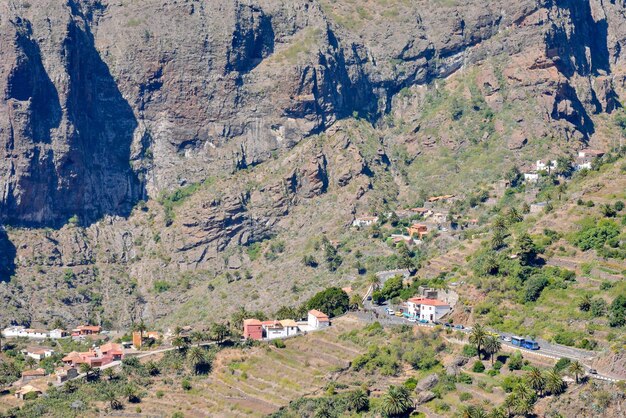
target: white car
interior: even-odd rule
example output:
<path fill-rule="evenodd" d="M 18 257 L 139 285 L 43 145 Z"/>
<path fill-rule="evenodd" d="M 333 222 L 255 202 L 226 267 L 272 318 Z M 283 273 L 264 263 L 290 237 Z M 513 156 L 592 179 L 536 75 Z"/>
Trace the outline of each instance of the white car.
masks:
<path fill-rule="evenodd" d="M 503 336 L 501 337 L 503 341 L 507 342 L 511 342 L 511 338 L 507 336 Z"/>
<path fill-rule="evenodd" d="M 391 309 L 390 309 L 387 311 L 388 315 L 395 315 L 395 311 Z"/>
<path fill-rule="evenodd" d="M 412 317 L 410 317 L 406 319 L 410 322 L 417 322 L 416 318 Z"/>

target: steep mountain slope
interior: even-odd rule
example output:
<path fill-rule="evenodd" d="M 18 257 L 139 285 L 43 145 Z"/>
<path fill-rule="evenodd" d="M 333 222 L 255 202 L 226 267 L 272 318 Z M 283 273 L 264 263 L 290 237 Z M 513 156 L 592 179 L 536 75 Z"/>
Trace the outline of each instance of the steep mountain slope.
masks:
<path fill-rule="evenodd" d="M 625 85 L 622 47 L 626 39 L 623 2 L 590 1 L 393 1 L 259 0 L 251 2 L 150 0 L 117 2 L 85 0 L 26 2 L 14 0 L 0 4 L 0 141 L 4 155 L 0 162 L 0 218 L 9 232 L 0 236 L 3 310 L 3 322 L 47 322 L 57 317 L 72 323 L 81 317 L 123 325 L 142 315 L 154 321 L 176 311 L 212 317 L 239 304 L 270 306 L 304 297 L 321 286 L 353 275 L 357 257 L 346 249 L 341 271 L 302 270 L 300 258 L 314 249 L 322 231 L 375 259 L 389 252 L 345 231 L 354 214 L 401 203 L 412 204 L 426 192 L 468 191 L 495 180 L 508 167 L 551 154 L 568 154 L 588 143 L 600 147 L 612 145 L 618 134 L 608 114 L 619 108 Z M 287 243 L 277 256 L 251 260 L 248 244 L 274 237 L 261 246 L 266 253 L 275 242 Z M 254 280 L 233 280 L 248 269 Z M 199 303 L 209 295 L 219 301 L 209 306 Z"/>

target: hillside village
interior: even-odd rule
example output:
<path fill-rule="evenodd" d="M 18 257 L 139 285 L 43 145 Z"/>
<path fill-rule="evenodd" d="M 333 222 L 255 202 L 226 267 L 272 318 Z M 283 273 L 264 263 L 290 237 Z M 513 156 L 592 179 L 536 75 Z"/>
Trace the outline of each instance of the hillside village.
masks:
<path fill-rule="evenodd" d="M 558 210 L 569 181 L 579 182 L 605 167 L 612 167 L 616 157 L 602 160 L 605 153 L 584 150 L 575 162 L 558 159 L 537 163 L 533 170 L 512 172 L 489 192 L 466 196 L 446 195 L 427 197 L 421 206 L 356 216 L 348 227 L 372 240 L 382 241 L 397 252 L 397 270 L 370 273 L 363 281 L 353 280 L 344 288 L 330 287 L 312 297 L 300 307 L 282 307 L 271 314 L 240 310 L 230 318 L 210 324 L 195 323 L 163 330 L 149 330 L 143 322 L 128 330 L 104 330 L 101 325 L 78 325 L 71 329 L 35 329 L 13 325 L 2 330 L 0 362 L 3 372 L 0 400 L 6 401 L 9 408 L 0 409 L 0 414 L 11 416 L 52 390 L 65 391 L 73 381 L 81 385 L 103 380 L 112 386 L 120 372 L 126 373 L 127 403 L 122 392 L 112 391 L 100 405 L 107 411 L 133 407 L 138 411 L 143 410 L 142 397 L 153 395 L 141 392 L 130 370 L 158 370 L 157 361 L 185 360 L 193 364 L 191 376 L 210 374 L 210 364 L 229 350 L 254 351 L 261 343 L 270 352 L 301 343 L 334 331 L 335 323 L 350 323 L 351 331 L 339 338 L 356 338 L 361 329 L 385 329 L 391 335 L 398 330 L 412 329 L 414 333 L 427 333 L 447 347 L 449 356 L 456 354 L 454 375 L 465 376 L 468 371 L 498 376 L 503 363 L 512 371 L 520 370 L 510 364 L 517 357 L 526 359 L 520 368 L 530 373 L 556 361 L 561 388 L 548 390 L 560 395 L 568 385 L 576 388 L 579 380 L 623 387 L 626 369 L 606 366 L 601 358 L 610 344 L 625 344 L 623 333 L 614 337 L 602 330 L 623 326 L 626 321 L 626 303 L 618 306 L 621 295 L 597 308 L 598 299 L 571 301 L 583 313 L 598 308 L 598 317 L 609 315 L 609 325 L 599 325 L 593 337 L 565 339 L 566 331 L 547 340 L 548 335 L 501 317 L 496 322 L 488 315 L 500 307 L 469 299 L 483 287 L 495 285 L 482 281 L 519 265 L 531 271 L 529 280 L 520 289 L 523 304 L 541 300 L 541 293 L 574 283 L 579 273 L 552 263 L 546 248 L 560 239 L 548 226 L 529 235 L 518 234 L 513 227 L 532 217 L 541 219 Z M 444 394 L 430 390 L 437 385 L 412 377 L 417 398 L 410 400 L 406 410 L 442 412 Z M 624 224 L 622 220 L 618 231 L 592 235 L 594 249 L 624 265 Z M 456 272 L 431 267 L 439 256 L 431 248 L 453 248 L 461 243 L 458 252 L 468 255 Z M 611 219 L 625 219 L 624 206 L 616 199 L 599 207 L 607 220 L 597 225 L 617 225 Z M 339 255 L 340 244 L 324 237 L 325 260 L 331 267 Z M 511 205 L 504 215 L 488 216 L 489 212 L 514 196 L 520 210 Z M 594 208 L 579 193 L 573 207 Z M 544 394 L 539 392 L 521 415 L 529 413 Z M 608 288 L 622 285 L 623 278 L 601 282 Z M 328 397 L 341 396 L 338 383 L 326 392 Z M 513 353 L 511 357 L 493 362 L 497 355 L 504 352 Z M 349 363 L 353 366 L 372 355 L 363 354 Z M 586 234 L 573 241 L 579 248 L 583 247 Z M 276 416 L 288 416 L 289 406 L 279 403 L 285 409 Z M 190 378 L 182 378 L 182 388 L 191 387 Z M 433 363 L 449 368 L 448 360 L 441 359 Z M 387 395 L 373 392 L 372 403 Z M 498 258 L 487 262 L 484 258 L 489 252 Z M 490 358 L 491 364 L 482 364 L 481 355 L 484 350 L 484 359 Z M 378 374 L 383 370 L 376 366 L 369 372 Z M 517 235 L 515 243 L 509 244 L 511 235 Z M 483 242 L 481 249 L 469 242 Z M 553 254 L 567 253 L 559 247 Z M 540 274 L 548 274 L 549 278 L 539 280 Z M 558 191 L 549 196 L 545 189 Z M 625 198 L 623 187 L 618 197 Z M 423 257 L 430 252 L 431 260 Z"/>

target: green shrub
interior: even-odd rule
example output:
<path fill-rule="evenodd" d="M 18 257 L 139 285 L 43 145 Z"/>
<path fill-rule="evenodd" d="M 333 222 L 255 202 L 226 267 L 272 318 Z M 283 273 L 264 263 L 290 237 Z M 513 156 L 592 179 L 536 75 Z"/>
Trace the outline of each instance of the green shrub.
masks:
<path fill-rule="evenodd" d="M 164 397 L 164 392 L 161 390 L 157 390 L 156 392 L 156 396 L 159 400 L 160 399 Z"/>
<path fill-rule="evenodd" d="M 286 345 L 283 341 L 279 339 L 275 339 L 274 341 L 273 339 L 273 344 L 276 348 L 280 348 L 281 349 L 286 347 Z"/>
<path fill-rule="evenodd" d="M 181 388 L 182 386 L 183 390 L 188 391 L 192 389 L 192 387 L 191 382 L 187 379 L 183 379 L 181 383 Z"/>
<path fill-rule="evenodd" d="M 416 387 L 418 382 L 414 377 L 410 377 L 403 383 L 404 387 L 405 387 L 411 391 L 415 390 Z"/>
<path fill-rule="evenodd" d="M 493 369 L 499 371 L 503 367 L 503 363 L 500 361 L 496 361 L 493 366 Z"/>
<path fill-rule="evenodd" d="M 463 346 L 462 350 L 462 354 L 467 357 L 474 357 L 478 355 L 478 354 L 476 346 L 467 344 Z"/>
<path fill-rule="evenodd" d="M 472 377 L 465 373 L 460 373 L 457 379 L 459 383 L 470 384 L 472 384 Z"/>
<path fill-rule="evenodd" d="M 162 293 L 170 289 L 171 285 L 167 282 L 162 280 L 158 280 L 154 282 L 154 290 L 158 293 Z"/>
<path fill-rule="evenodd" d="M 467 392 L 463 392 L 459 394 L 459 400 L 463 402 L 465 402 L 473 398 L 472 394 L 471 394 Z"/>
<path fill-rule="evenodd" d="M 522 352 L 517 351 L 510 357 L 507 363 L 508 368 L 512 371 L 515 370 L 519 370 L 522 368 L 523 364 L 523 357 L 521 353 Z"/>
<path fill-rule="evenodd" d="M 349 298 L 346 292 L 337 287 L 330 287 L 314 295 L 306 304 L 307 310 L 316 309 L 326 314 L 330 317 L 341 315 L 349 310 Z"/>
<path fill-rule="evenodd" d="M 555 370 L 557 371 L 561 371 L 565 370 L 570 366 L 571 362 L 572 361 L 568 358 L 562 358 L 558 360 L 554 367 Z"/>
<path fill-rule="evenodd" d="M 476 373 L 480 373 L 484 372 L 485 368 L 484 364 L 479 360 L 478 360 L 473 364 L 472 369 L 472 371 Z"/>

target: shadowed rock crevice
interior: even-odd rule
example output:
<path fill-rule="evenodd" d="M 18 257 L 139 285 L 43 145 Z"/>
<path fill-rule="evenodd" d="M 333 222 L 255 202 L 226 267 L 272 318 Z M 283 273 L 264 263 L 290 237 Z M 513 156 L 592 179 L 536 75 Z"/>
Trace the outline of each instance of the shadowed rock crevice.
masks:
<path fill-rule="evenodd" d="M 130 105 L 123 97 L 106 64 L 95 47 L 93 36 L 83 22 L 72 20 L 68 29 L 68 35 L 64 45 L 67 59 L 66 64 L 70 82 L 66 106 L 68 121 L 73 125 L 68 137 L 69 150 L 61 159 L 59 170 L 62 178 L 67 179 L 62 186 L 68 197 L 67 210 L 79 215 L 82 222 L 90 223 L 107 214 L 127 216 L 135 202 L 144 195 L 142 186 L 136 173 L 130 168 L 131 148 L 134 132 L 138 125 Z"/>
<path fill-rule="evenodd" d="M 568 77 L 572 77 L 576 73 L 583 76 L 605 74 L 609 74 L 611 70 L 608 38 L 608 22 L 604 16 L 594 16 L 589 1 L 581 1 L 577 0 L 563 1 L 552 0 L 549 7 L 559 7 L 559 12 L 552 22 L 552 27 L 546 37 L 546 45 L 547 49 L 555 52 L 558 57 L 556 61 L 559 71 Z M 568 19 L 564 21 L 562 16 L 569 14 Z"/>
<path fill-rule="evenodd" d="M 24 22 L 22 28 L 18 31 L 15 42 L 18 53 L 17 61 L 9 76 L 5 100 L 14 100 L 24 103 L 16 106 L 15 110 L 26 113 L 30 116 L 22 134 L 31 138 L 35 142 L 49 143 L 51 139 L 51 130 L 57 128 L 61 122 L 62 112 L 57 91 L 43 65 L 39 47 L 35 41 L 31 39 L 30 23 Z"/>
<path fill-rule="evenodd" d="M 10 240 L 6 232 L 2 226 L 0 226 L 0 282 L 8 282 L 15 273 L 15 267 L 16 248 Z"/>
<path fill-rule="evenodd" d="M 228 52 L 226 71 L 237 71 L 241 73 L 247 73 L 256 67 L 264 59 L 274 52 L 275 35 L 272 24 L 271 17 L 266 15 L 259 6 L 240 4 L 237 9 L 236 24 L 232 39 L 232 44 Z"/>

